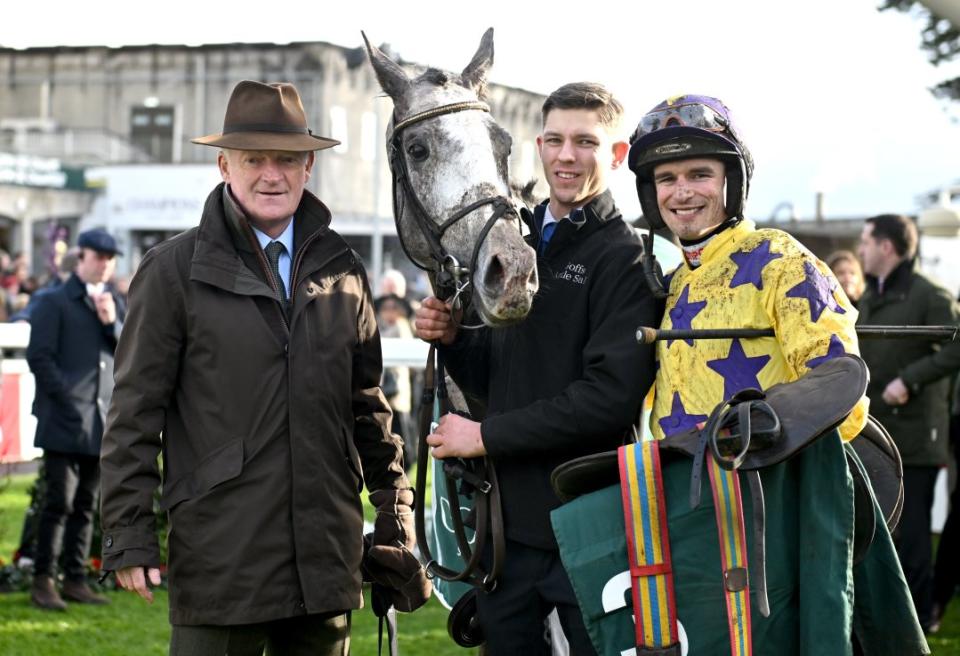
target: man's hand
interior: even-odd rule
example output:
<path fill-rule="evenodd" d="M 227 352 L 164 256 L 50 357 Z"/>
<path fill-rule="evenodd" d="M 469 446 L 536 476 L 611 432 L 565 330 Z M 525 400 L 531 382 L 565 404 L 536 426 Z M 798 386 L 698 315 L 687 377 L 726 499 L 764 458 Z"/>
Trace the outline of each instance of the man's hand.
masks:
<path fill-rule="evenodd" d="M 116 580 L 121 587 L 127 590 L 135 592 L 148 602 L 153 604 L 153 593 L 147 585 L 147 578 L 149 578 L 149 583 L 155 587 L 160 585 L 161 581 L 159 568 L 150 568 L 146 570 L 146 577 L 144 572 L 146 568 L 138 566 L 121 568 L 115 572 Z"/>
<path fill-rule="evenodd" d="M 361 567 L 364 579 L 374 583 L 372 595 L 374 613 L 382 617 L 391 605 L 401 612 L 411 612 L 424 605 L 430 598 L 432 587 L 426 571 L 413 552 L 415 548 L 414 506 L 415 498 L 413 489 L 399 490 L 375 490 L 370 493 L 369 500 L 377 509 L 373 533 L 364 537 L 364 555 Z"/>
<path fill-rule="evenodd" d="M 908 402 L 910 395 L 909 390 L 904 383 L 899 377 L 889 383 L 883 392 L 882 397 L 883 401 L 889 405 L 894 406 L 904 405 Z"/>
<path fill-rule="evenodd" d="M 425 299 L 415 313 L 415 325 L 418 337 L 427 342 L 439 341 L 442 345 L 451 345 L 457 336 L 457 327 L 453 321 L 450 306 L 436 298 L 431 296 Z"/>
<path fill-rule="evenodd" d="M 115 323 L 117 317 L 116 312 L 116 306 L 111 292 L 104 292 L 93 297 L 94 303 L 98 318 L 105 325 L 110 325 Z"/>
<path fill-rule="evenodd" d="M 432 454 L 435 458 L 440 459 L 451 457 L 470 458 L 483 456 L 487 453 L 482 439 L 481 424 L 455 414 L 448 414 L 441 417 L 436 429 L 426 437 L 427 443 L 433 448 Z"/>

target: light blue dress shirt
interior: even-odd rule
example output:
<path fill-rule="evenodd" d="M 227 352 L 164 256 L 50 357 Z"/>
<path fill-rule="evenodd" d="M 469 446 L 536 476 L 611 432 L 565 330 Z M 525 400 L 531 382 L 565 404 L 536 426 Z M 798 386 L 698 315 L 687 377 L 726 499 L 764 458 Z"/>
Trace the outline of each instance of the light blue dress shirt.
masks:
<path fill-rule="evenodd" d="M 273 241 L 278 241 L 284 245 L 285 250 L 281 255 L 278 262 L 278 267 L 288 298 L 292 296 L 292 291 L 290 286 L 290 282 L 292 259 L 291 254 L 293 253 L 294 243 L 293 221 L 291 220 L 284 232 L 275 240 L 255 228 L 251 227 L 259 242 L 261 249 L 265 249 L 268 244 Z"/>

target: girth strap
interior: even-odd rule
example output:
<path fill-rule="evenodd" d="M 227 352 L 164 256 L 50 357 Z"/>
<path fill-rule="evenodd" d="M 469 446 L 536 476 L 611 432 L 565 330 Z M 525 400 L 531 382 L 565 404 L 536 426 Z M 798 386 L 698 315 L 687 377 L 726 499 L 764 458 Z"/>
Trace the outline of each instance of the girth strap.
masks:
<path fill-rule="evenodd" d="M 731 656 L 752 656 L 751 614 L 748 575 L 746 539 L 738 472 L 721 467 L 711 453 L 706 459 L 713 496 L 720 551 L 724 590 L 730 639 Z"/>
<path fill-rule="evenodd" d="M 618 458 L 632 592 L 633 612 L 635 619 L 637 653 L 642 655 L 655 654 L 666 656 L 681 656 L 668 534 L 666 509 L 658 442 L 648 441 L 619 447 Z"/>

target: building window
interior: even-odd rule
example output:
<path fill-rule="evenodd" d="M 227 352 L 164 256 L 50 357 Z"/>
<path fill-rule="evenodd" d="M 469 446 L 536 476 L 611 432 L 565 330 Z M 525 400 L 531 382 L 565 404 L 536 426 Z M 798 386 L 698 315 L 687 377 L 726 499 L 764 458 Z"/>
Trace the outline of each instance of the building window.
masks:
<path fill-rule="evenodd" d="M 361 122 L 361 155 L 363 160 L 368 162 L 376 160 L 378 144 L 377 133 L 378 128 L 377 121 L 377 115 L 372 112 L 363 112 Z"/>
<path fill-rule="evenodd" d="M 347 152 L 349 147 L 347 114 L 345 109 L 340 106 L 332 106 L 330 109 L 331 133 L 331 138 L 338 140 L 341 143 L 333 148 L 334 151 L 342 154 Z"/>
<path fill-rule="evenodd" d="M 155 162 L 173 162 L 174 112 L 174 106 L 158 106 L 154 107 L 138 106 L 132 108 L 130 124 L 130 140 L 133 145 L 149 155 Z"/>

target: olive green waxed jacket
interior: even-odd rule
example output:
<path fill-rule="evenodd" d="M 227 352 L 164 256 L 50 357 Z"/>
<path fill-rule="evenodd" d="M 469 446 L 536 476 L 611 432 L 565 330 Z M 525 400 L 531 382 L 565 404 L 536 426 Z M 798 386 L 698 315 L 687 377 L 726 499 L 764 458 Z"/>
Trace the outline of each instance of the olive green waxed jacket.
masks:
<path fill-rule="evenodd" d="M 380 390 L 381 352 L 371 297 L 361 262 L 340 236 L 329 229 L 330 211 L 307 191 L 295 213 L 290 306 L 285 310 L 251 230 L 222 184 L 208 196 L 200 225 L 149 250 L 132 282 L 126 328 L 116 351 L 116 385 L 102 448 L 102 509 L 104 569 L 159 565 L 159 550 L 154 528 L 153 493 L 161 481 L 156 458 L 163 455 L 161 507 L 169 512 L 168 550 L 170 619 L 173 624 L 242 624 L 360 607 L 363 512 L 359 493 L 365 481 L 370 490 L 409 488 L 402 469 L 400 440 L 389 433 L 390 410 Z"/>
<path fill-rule="evenodd" d="M 892 340 L 860 340 L 861 354 L 870 369 L 869 397 L 871 414 L 885 426 L 894 438 L 906 466 L 940 466 L 947 462 L 950 391 L 950 377 L 960 366 L 960 341 L 942 343 L 912 339 Z M 868 278 L 867 289 L 859 304 L 859 325 L 959 325 L 960 321 L 957 305 L 949 292 L 919 272 L 912 261 L 905 261 L 887 277 L 882 294 L 875 279 Z M 881 398 L 887 383 L 900 376 L 910 391 L 910 399 L 904 406 L 889 406 Z"/>

